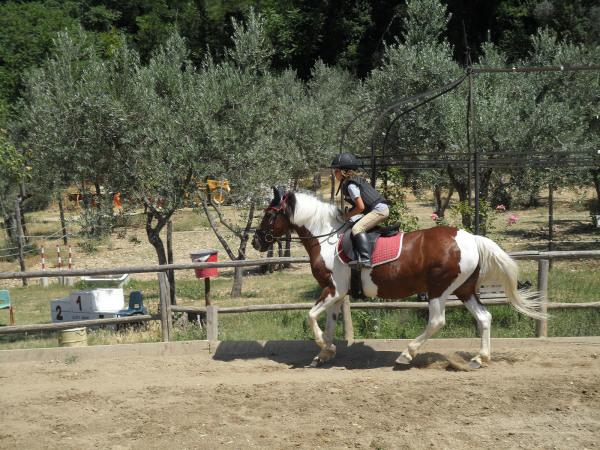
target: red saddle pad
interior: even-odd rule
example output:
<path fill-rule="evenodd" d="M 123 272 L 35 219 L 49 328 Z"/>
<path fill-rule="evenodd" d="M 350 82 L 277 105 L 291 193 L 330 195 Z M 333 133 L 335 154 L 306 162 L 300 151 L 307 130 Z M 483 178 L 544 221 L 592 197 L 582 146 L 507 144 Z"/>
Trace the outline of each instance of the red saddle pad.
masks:
<path fill-rule="evenodd" d="M 375 250 L 372 256 L 372 265 L 374 266 L 386 263 L 395 260 L 400 256 L 402 246 L 403 234 L 405 234 L 401 232 L 396 235 L 391 237 L 379 237 L 376 243 Z M 342 238 L 340 238 L 337 246 L 338 256 L 342 262 L 347 263 L 351 261 L 351 260 L 342 249 Z"/>

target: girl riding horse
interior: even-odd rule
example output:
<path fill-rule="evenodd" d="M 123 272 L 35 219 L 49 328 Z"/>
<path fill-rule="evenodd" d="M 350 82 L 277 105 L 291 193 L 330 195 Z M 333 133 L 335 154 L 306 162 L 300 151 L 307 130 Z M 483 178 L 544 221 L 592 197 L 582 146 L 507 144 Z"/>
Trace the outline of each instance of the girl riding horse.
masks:
<path fill-rule="evenodd" d="M 370 259 L 370 245 L 366 232 L 389 217 L 389 209 L 386 203 L 386 199 L 380 194 L 365 180 L 357 175 L 358 162 L 355 156 L 349 153 L 340 153 L 333 158 L 330 168 L 333 168 L 335 177 L 339 182 L 345 199 L 353 207 L 348 211 L 343 213 L 343 219 L 347 220 L 351 217 L 361 214 L 365 214 L 354 225 L 351 232 L 355 242 L 358 255 L 358 259 L 347 263 L 352 267 L 359 270 L 363 267 L 372 267 Z"/>
<path fill-rule="evenodd" d="M 538 320 L 547 316 L 539 312 L 539 296 L 518 290 L 518 265 L 499 246 L 489 239 L 451 227 L 439 226 L 430 229 L 404 233 L 400 256 L 390 261 L 361 271 L 363 290 L 366 296 L 387 299 L 399 299 L 423 292 L 428 293 L 429 319 L 425 331 L 410 343 L 398 358 L 396 363 L 407 364 L 411 362 L 424 342 L 445 325 L 445 303 L 450 294 L 455 294 L 475 317 L 481 334 L 480 352 L 469 362 L 469 368 L 478 368 L 490 359 L 490 336 L 491 314 L 480 301 L 477 292 L 482 284 L 492 282 L 502 285 L 509 303 L 522 313 Z M 274 198 L 266 209 L 262 221 L 253 238 L 252 244 L 256 250 L 265 251 L 280 237 L 292 229 L 297 233 L 309 255 L 312 273 L 323 290 L 318 300 L 309 313 L 308 320 L 321 351 L 314 359 L 311 366 L 318 366 L 334 358 L 336 349 L 332 339 L 344 296 L 349 295 L 351 269 L 338 256 L 338 241 L 346 228 L 341 211 L 336 207 L 307 194 L 289 192 L 285 195 L 282 188 L 274 188 Z M 329 312 L 324 333 L 320 328 L 316 318 L 324 311 Z"/>

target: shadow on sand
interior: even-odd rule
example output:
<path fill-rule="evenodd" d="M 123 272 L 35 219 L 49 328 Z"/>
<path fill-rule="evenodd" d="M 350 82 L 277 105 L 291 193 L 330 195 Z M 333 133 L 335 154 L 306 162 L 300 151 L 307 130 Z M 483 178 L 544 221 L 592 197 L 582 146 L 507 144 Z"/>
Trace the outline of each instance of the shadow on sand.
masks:
<path fill-rule="evenodd" d="M 463 352 L 452 352 L 445 354 L 434 352 L 424 352 L 417 355 L 411 364 L 396 364 L 396 360 L 405 346 L 395 343 L 393 350 L 387 340 L 376 344 L 360 341 L 335 341 L 337 351 L 334 360 L 323 365 L 318 369 L 343 368 L 349 370 L 362 369 L 374 369 L 388 367 L 392 370 L 400 371 L 431 368 L 454 371 L 466 371 L 469 360 L 473 357 L 475 353 Z M 321 349 L 312 341 L 249 341 L 245 342 L 235 341 L 224 341 L 219 343 L 213 351 L 213 358 L 220 361 L 245 360 L 264 358 L 287 365 L 292 369 L 307 368 Z"/>

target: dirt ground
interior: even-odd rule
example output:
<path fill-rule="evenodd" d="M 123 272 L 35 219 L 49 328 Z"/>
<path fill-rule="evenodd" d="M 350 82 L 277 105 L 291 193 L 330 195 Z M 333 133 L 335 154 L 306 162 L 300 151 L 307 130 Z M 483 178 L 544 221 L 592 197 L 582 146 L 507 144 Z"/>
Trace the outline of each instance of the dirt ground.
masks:
<path fill-rule="evenodd" d="M 459 340 L 453 348 L 429 341 L 408 371 L 393 367 L 397 351 L 350 352 L 350 348 L 340 351 L 334 363 L 318 369 L 305 368 L 312 355 L 300 354 L 238 359 L 203 353 L 184 356 L 145 356 L 96 359 L 84 357 L 40 362 L 3 362 L 0 368 L 0 389 L 3 419 L 0 435 L 0 448 L 15 449 L 48 448 L 246 448 L 250 447 L 275 448 L 578 448 L 600 448 L 600 338 L 594 338 L 544 340 L 538 345 L 517 345 L 493 344 L 493 361 L 478 371 L 463 370 L 476 348 Z"/>

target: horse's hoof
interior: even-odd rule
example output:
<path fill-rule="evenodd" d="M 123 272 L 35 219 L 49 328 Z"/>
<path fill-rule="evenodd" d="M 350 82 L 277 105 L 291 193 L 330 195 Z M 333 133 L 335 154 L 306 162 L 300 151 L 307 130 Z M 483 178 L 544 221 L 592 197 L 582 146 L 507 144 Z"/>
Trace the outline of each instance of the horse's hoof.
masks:
<path fill-rule="evenodd" d="M 407 365 L 411 363 L 411 360 L 407 357 L 405 355 L 401 355 L 395 360 L 396 364 Z"/>
<path fill-rule="evenodd" d="M 324 360 L 319 357 L 315 357 L 312 362 L 308 367 L 313 368 L 319 367 L 323 365 L 325 362 Z"/>
<path fill-rule="evenodd" d="M 481 368 L 482 366 L 481 362 L 480 362 L 476 360 L 472 360 L 468 363 L 467 367 L 468 369 L 473 370 Z"/>

